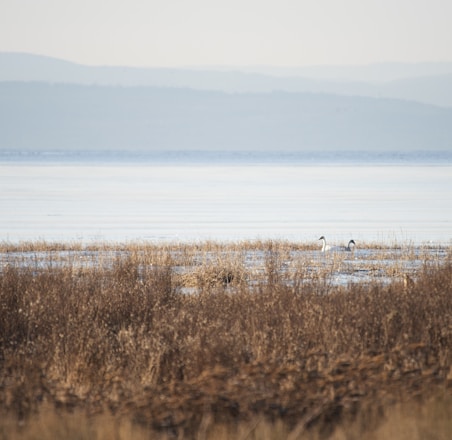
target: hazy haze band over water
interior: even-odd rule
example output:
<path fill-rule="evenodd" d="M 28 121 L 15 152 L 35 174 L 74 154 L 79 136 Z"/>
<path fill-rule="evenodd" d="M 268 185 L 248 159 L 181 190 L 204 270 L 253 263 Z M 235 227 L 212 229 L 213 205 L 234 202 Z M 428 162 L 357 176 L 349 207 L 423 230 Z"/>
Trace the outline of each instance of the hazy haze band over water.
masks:
<path fill-rule="evenodd" d="M 0 228 L 2 240 L 13 241 L 46 239 L 50 241 L 93 240 L 162 240 L 191 241 L 196 240 L 281 239 L 309 241 L 326 234 L 330 241 L 367 240 L 429 242 L 449 242 L 452 238 L 452 207 L 450 201 L 452 185 L 452 166 L 356 166 L 220 165 L 129 165 L 17 164 L 0 162 L 0 201 L 2 209 Z"/>

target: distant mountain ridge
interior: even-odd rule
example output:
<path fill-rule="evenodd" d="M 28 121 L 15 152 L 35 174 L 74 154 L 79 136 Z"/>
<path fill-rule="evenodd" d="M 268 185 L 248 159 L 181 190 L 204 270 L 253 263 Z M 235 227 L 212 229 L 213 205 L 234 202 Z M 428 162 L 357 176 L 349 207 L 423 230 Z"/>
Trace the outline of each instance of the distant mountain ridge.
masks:
<path fill-rule="evenodd" d="M 0 53 L 0 81 L 14 81 L 60 83 L 113 86 L 141 86 L 186 88 L 234 93 L 267 93 L 275 91 L 334 94 L 348 96 L 361 96 L 379 98 L 403 99 L 452 108 L 452 63 L 428 63 L 414 64 L 392 63 L 366 66 L 304 67 L 287 69 L 266 67 L 256 68 L 241 68 L 237 70 L 228 70 L 215 68 L 193 69 L 148 68 L 87 66 L 49 57 L 19 53 Z"/>
<path fill-rule="evenodd" d="M 400 100 L 324 94 L 287 92 L 283 91 L 263 93 L 230 93 L 182 88 L 103 86 L 17 81 L 8 82 L 0 82 L 0 149 L 4 151 L 92 150 L 177 151 L 183 150 L 226 151 L 265 151 L 354 150 L 383 151 L 452 150 L 452 109 Z"/>

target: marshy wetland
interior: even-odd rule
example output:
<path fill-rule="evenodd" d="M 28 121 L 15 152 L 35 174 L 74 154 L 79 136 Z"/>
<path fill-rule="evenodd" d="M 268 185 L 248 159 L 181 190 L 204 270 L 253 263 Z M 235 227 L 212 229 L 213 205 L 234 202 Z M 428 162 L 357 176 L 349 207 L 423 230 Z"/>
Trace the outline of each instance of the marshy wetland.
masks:
<path fill-rule="evenodd" d="M 318 244 L 268 240 L 232 242 L 94 244 L 35 242 L 13 244 L 3 243 L 0 248 L 0 438 L 128 438 L 268 439 L 449 438 L 452 427 L 449 415 L 452 409 L 452 267 L 451 246 L 365 243 L 358 242 L 354 252 L 322 253 Z"/>

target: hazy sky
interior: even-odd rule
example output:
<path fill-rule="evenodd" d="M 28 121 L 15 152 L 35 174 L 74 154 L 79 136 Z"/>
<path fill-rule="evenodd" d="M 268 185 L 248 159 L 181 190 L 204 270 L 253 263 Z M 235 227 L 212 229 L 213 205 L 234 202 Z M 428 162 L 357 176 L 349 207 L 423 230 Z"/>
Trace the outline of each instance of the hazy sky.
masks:
<path fill-rule="evenodd" d="M 295 66 L 325 64 L 364 64 L 389 61 L 417 62 L 428 61 L 452 61 L 452 0 L 444 0 L 78 0 L 74 1 L 54 0 L 0 0 L 0 51 L 13 51 L 28 52 L 57 57 L 85 64 L 153 66 L 220 65 L 258 65 Z"/>

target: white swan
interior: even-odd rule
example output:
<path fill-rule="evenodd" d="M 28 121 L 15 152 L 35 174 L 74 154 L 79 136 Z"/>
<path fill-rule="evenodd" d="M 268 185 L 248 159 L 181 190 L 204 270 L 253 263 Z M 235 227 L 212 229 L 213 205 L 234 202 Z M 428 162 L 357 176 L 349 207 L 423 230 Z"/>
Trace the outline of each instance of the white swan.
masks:
<path fill-rule="evenodd" d="M 318 239 L 323 241 L 321 252 L 338 251 L 352 251 L 355 244 L 354 240 L 350 240 L 347 246 L 346 247 L 342 246 L 333 246 L 327 245 L 326 240 L 324 236 L 322 236 Z"/>
<path fill-rule="evenodd" d="M 326 244 L 326 240 L 324 236 L 322 236 L 318 239 L 321 240 L 323 242 L 321 251 L 324 252 L 332 250 L 332 248 L 331 246 Z"/>

